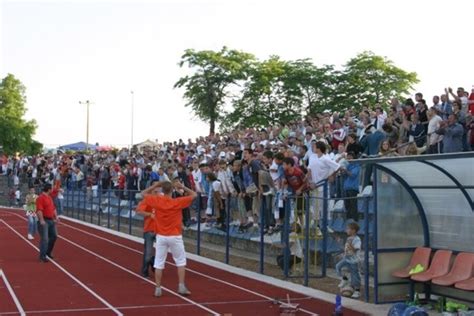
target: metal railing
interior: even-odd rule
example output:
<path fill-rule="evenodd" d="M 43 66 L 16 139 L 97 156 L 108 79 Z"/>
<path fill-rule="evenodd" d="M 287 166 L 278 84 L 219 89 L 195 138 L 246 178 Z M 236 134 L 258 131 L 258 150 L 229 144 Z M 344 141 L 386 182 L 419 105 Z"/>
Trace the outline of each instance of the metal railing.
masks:
<path fill-rule="evenodd" d="M 363 220 L 358 222 L 363 230 L 359 233 L 363 238 L 363 257 L 360 262 L 364 272 L 365 301 L 369 301 L 369 258 L 373 240 L 374 223 L 369 212 L 369 205 L 373 202 L 372 195 L 351 198 L 343 197 L 330 197 L 329 193 L 330 189 L 328 182 L 321 183 L 323 192 L 322 197 L 312 196 L 309 192 L 297 197 L 289 195 L 284 198 L 284 216 L 280 239 L 284 264 L 282 272 L 284 278 L 302 279 L 304 285 L 308 287 L 310 279 L 326 277 L 329 266 L 329 261 L 338 253 L 343 252 L 343 247 L 337 242 L 335 238 L 343 239 L 345 235 L 344 228 L 345 220 L 343 214 L 343 208 L 329 210 L 329 204 L 337 205 L 348 199 L 356 199 L 358 204 L 363 208 Z M 116 190 L 103 190 L 99 187 L 92 189 L 65 189 L 63 203 L 64 215 L 132 235 L 142 235 L 143 218 L 134 211 L 140 198 L 138 191 Z M 266 199 L 261 199 L 258 215 L 258 240 L 253 241 L 258 243 L 258 272 L 264 274 L 266 254 L 265 226 L 267 218 L 266 208 L 275 206 L 269 206 Z M 291 240 L 290 236 L 293 224 L 298 221 L 303 231 L 297 237 L 302 243 L 303 258 L 299 264 L 293 267 L 294 272 L 290 273 Z M 231 234 L 231 203 L 225 203 L 224 262 L 230 264 L 232 246 L 231 242 L 237 239 L 235 234 Z M 204 197 L 198 196 L 198 207 L 194 210 L 197 220 L 195 225 L 196 233 L 195 243 L 197 256 L 202 254 L 203 234 L 211 234 L 211 231 L 202 230 L 202 219 L 204 214 L 201 201 Z M 321 218 L 317 217 L 315 222 L 311 224 L 314 212 L 318 212 L 313 206 L 322 203 Z M 338 227 L 337 232 L 330 232 L 330 226 L 335 227 L 336 223 Z M 317 233 L 319 226 L 321 235 Z M 232 197 L 228 196 L 227 201 Z"/>

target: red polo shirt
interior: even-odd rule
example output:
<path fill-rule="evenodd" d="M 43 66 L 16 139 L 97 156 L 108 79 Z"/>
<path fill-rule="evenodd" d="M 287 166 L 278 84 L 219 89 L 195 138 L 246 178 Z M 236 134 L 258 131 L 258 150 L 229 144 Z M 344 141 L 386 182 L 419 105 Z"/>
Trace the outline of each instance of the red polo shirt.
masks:
<path fill-rule="evenodd" d="M 55 206 L 53 200 L 50 195 L 43 193 L 37 198 L 36 203 L 36 212 L 41 211 L 45 219 L 52 219 L 56 217 L 56 213 Z"/>

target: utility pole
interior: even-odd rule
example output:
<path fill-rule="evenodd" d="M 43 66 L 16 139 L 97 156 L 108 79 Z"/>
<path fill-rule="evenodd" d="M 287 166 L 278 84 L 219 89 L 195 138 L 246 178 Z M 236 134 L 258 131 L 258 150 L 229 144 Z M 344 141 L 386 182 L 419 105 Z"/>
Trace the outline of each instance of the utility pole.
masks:
<path fill-rule="evenodd" d="M 91 103 L 89 100 L 84 101 L 86 102 L 80 101 L 79 100 L 79 104 L 86 104 L 87 113 L 86 124 L 86 151 L 90 150 L 89 149 L 89 107 Z"/>
<path fill-rule="evenodd" d="M 132 150 L 134 142 L 134 92 L 132 89 L 131 94 L 131 141 L 130 150 Z"/>

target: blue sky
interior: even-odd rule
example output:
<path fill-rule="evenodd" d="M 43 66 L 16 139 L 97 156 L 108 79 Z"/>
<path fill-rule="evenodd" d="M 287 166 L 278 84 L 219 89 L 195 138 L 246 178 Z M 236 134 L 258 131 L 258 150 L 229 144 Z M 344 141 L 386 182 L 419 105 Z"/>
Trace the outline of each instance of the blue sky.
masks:
<path fill-rule="evenodd" d="M 28 117 L 37 119 L 39 126 L 36 138 L 50 147 L 85 139 L 85 109 L 78 101 L 92 100 L 90 140 L 102 144 L 126 145 L 130 143 L 131 90 L 135 91 L 135 143 L 150 138 L 162 141 L 193 137 L 206 134 L 207 126 L 194 118 L 182 100 L 182 91 L 173 89 L 173 84 L 184 72 L 176 65 L 185 48 L 206 49 L 220 49 L 223 45 L 250 52 L 263 59 L 274 53 L 288 59 L 311 57 L 318 64 L 326 63 L 340 65 L 358 53 L 367 50 L 389 57 L 400 67 L 418 73 L 421 83 L 415 88 L 425 93 L 427 101 L 447 86 L 471 88 L 474 83 L 474 65 L 472 61 L 472 17 L 474 2 L 467 0 L 442 1 L 346 0 L 319 1 L 315 0 L 234 1 L 228 0 L 204 1 L 199 0 L 157 1 L 3 1 L 0 5 L 0 76 L 12 73 L 26 84 L 28 101 Z"/>

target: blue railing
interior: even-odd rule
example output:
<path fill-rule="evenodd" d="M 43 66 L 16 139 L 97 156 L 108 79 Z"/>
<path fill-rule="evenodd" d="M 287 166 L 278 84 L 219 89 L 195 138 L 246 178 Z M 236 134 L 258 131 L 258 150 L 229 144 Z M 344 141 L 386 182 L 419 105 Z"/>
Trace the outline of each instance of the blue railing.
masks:
<path fill-rule="evenodd" d="M 318 197 L 307 194 L 301 197 L 287 196 L 284 202 L 284 217 L 281 235 L 282 253 L 284 257 L 283 276 L 287 278 L 298 278 L 303 280 L 303 284 L 307 287 L 310 279 L 326 277 L 330 259 L 336 254 L 343 252 L 343 244 L 336 239 L 345 237 L 345 225 L 347 221 L 344 215 L 343 201 L 350 198 L 343 197 L 335 198 L 329 197 L 329 184 L 325 182 L 320 184 L 323 189 L 323 197 Z M 143 224 L 143 217 L 135 212 L 139 200 L 138 191 L 116 190 L 104 190 L 94 187 L 94 189 L 65 189 L 63 202 L 64 215 L 133 235 L 141 235 Z M 374 229 L 373 212 L 374 200 L 371 195 L 357 197 L 359 214 L 363 215 L 363 220 L 358 220 L 361 228 L 359 233 L 363 239 L 364 256 L 362 260 L 364 278 L 365 300 L 369 301 L 369 261 Z M 303 269 L 290 274 L 289 259 L 291 255 L 290 238 L 292 219 L 296 220 L 301 217 L 302 234 L 298 238 L 302 239 L 303 258 L 302 263 Z M 267 201 L 264 197 L 260 202 L 258 240 L 259 257 L 258 272 L 265 274 L 265 230 Z M 231 203 L 225 203 L 225 230 L 219 234 L 224 234 L 225 246 L 224 262 L 230 264 L 231 242 L 239 234 L 231 228 Z M 199 202 L 196 211 L 196 253 L 200 256 L 203 241 L 201 220 L 203 213 L 201 201 L 202 197 L 198 196 Z M 314 205 L 322 202 L 322 217 L 311 226 L 310 220 Z M 321 232 L 321 236 L 317 235 L 315 225 L 319 225 Z M 335 206 L 328 210 L 331 200 Z M 332 229 L 335 233 L 330 233 L 328 228 Z M 297 209 L 302 203 L 303 209 Z M 315 262 L 310 262 L 313 257 Z"/>

